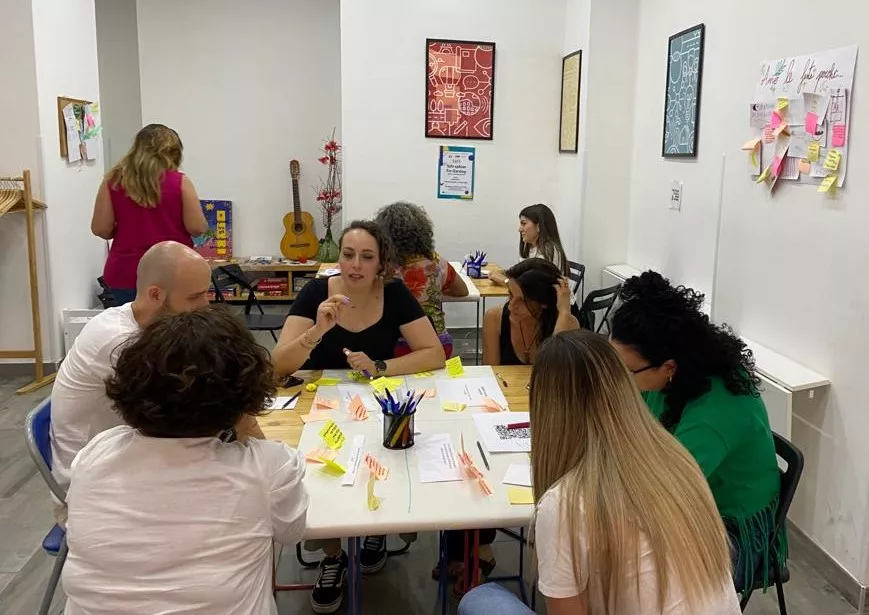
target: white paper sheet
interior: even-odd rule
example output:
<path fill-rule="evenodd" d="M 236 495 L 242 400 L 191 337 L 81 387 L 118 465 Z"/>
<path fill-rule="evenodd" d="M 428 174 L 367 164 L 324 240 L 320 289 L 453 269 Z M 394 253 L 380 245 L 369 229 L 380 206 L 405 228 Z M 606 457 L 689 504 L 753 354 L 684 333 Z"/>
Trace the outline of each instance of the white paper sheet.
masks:
<path fill-rule="evenodd" d="M 449 434 L 433 434 L 426 436 L 417 436 L 415 442 L 415 454 L 417 459 L 420 482 L 425 483 L 459 481 L 463 479 L 458 464 L 456 453 L 451 441 Z"/>
<path fill-rule="evenodd" d="M 380 406 L 374 397 L 372 389 L 369 385 L 359 384 L 339 384 L 337 386 L 340 396 L 342 405 L 344 409 L 349 410 L 350 403 L 355 395 L 359 396 L 369 413 L 381 412 Z"/>
<path fill-rule="evenodd" d="M 469 406 L 481 407 L 485 405 L 483 398 L 488 397 L 494 400 L 504 409 L 508 409 L 508 403 L 499 384 L 493 377 L 441 379 L 435 381 L 440 402 L 450 402 L 463 403 Z"/>
<path fill-rule="evenodd" d="M 80 123 L 75 116 L 74 106 L 71 102 L 64 107 L 63 112 L 66 127 L 67 143 L 67 150 L 68 154 L 67 159 L 70 163 L 81 161 Z"/>
<path fill-rule="evenodd" d="M 347 463 L 347 472 L 342 476 L 342 486 L 352 486 L 355 482 L 359 466 L 362 461 L 365 436 L 361 434 L 353 437 L 352 444 L 350 450 L 350 456 Z"/>
<path fill-rule="evenodd" d="M 490 453 L 507 452 L 531 452 L 530 429 L 520 429 L 510 430 L 506 429 L 507 424 L 526 422 L 530 421 L 528 412 L 510 412 L 508 413 L 485 413 L 472 415 L 476 427 L 482 443 Z"/>
<path fill-rule="evenodd" d="M 297 403 L 299 398 L 297 397 L 290 403 L 285 408 L 284 406 L 293 397 L 289 396 L 279 396 L 274 399 L 272 403 L 269 407 L 269 409 L 274 410 L 287 410 L 294 409 Z"/>
<path fill-rule="evenodd" d="M 508 468 L 503 479 L 503 484 L 530 487 L 532 486 L 531 471 L 530 465 L 516 464 L 511 464 Z"/>

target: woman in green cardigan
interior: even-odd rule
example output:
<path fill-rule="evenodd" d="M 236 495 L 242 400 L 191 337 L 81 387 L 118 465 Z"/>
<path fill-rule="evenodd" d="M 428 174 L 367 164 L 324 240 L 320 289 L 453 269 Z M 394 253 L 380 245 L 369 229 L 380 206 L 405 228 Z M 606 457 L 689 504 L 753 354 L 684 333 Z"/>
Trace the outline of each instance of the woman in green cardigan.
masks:
<path fill-rule="evenodd" d="M 622 304 L 613 317 L 611 342 L 632 372 L 650 410 L 695 458 L 706 477 L 733 545 L 734 582 L 738 591 L 751 587 L 758 564 L 764 561 L 764 585 L 768 584 L 771 561 L 782 567 L 787 557 L 786 535 L 783 531 L 771 553 L 768 546 L 780 493 L 780 475 L 766 409 L 759 395 L 753 357 L 742 341 L 729 328 L 714 325 L 701 310 L 703 295 L 685 287 L 674 287 L 659 274 L 649 271 L 627 281 L 621 293 Z"/>

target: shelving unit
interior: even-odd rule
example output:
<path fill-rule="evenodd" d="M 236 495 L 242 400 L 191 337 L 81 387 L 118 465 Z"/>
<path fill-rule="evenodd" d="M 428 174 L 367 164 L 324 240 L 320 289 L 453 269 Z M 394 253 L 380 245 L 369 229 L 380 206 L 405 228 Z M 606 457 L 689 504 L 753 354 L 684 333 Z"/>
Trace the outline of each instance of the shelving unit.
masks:
<path fill-rule="evenodd" d="M 314 278 L 320 266 L 319 262 L 310 262 L 302 264 L 279 262 L 268 264 L 261 264 L 252 262 L 246 257 L 239 257 L 230 261 L 222 260 L 210 260 L 212 267 L 237 263 L 246 274 L 262 274 L 262 279 L 277 278 L 286 278 L 289 294 L 277 295 L 257 295 L 257 299 L 263 303 L 289 303 L 295 300 L 298 294 L 294 286 L 298 278 Z M 244 293 L 233 297 L 225 297 L 227 302 L 231 304 L 238 304 L 245 303 L 248 295 Z"/>

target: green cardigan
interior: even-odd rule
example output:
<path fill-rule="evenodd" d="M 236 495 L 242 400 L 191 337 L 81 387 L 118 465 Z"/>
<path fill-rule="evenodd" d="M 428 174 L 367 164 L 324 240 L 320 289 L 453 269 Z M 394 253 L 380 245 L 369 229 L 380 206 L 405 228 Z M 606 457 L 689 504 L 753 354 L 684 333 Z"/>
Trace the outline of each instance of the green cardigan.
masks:
<path fill-rule="evenodd" d="M 673 434 L 694 457 L 708 482 L 718 509 L 726 525 L 737 533 L 738 547 L 745 554 L 762 555 L 766 563 L 772 554 L 780 565 L 784 563 L 787 551 L 786 532 L 782 532 L 776 553 L 770 554 L 767 545 L 780 493 L 780 475 L 766 408 L 760 397 L 733 394 L 727 390 L 722 379 L 712 378 L 710 391 L 687 404 Z M 644 392 L 643 396 L 652 413 L 660 419 L 666 408 L 665 395 L 661 392 Z M 747 583 L 753 582 L 753 557 L 745 557 Z"/>

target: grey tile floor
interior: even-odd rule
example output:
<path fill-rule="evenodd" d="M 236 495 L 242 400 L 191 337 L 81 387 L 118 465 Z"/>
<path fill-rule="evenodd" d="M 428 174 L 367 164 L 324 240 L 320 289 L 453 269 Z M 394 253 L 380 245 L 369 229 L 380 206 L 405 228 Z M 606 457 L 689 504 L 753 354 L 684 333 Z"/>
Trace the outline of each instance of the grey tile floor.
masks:
<path fill-rule="evenodd" d="M 25 378 L 0 379 L 0 612 L 4 615 L 35 615 L 53 560 L 40 550 L 41 539 L 53 523 L 49 493 L 29 459 L 23 439 L 23 424 L 26 413 L 51 391 L 47 388 L 27 396 L 16 396 L 14 390 L 26 382 Z M 423 533 L 408 554 L 392 558 L 380 574 L 365 578 L 363 583 L 364 613 L 382 615 L 417 613 L 440 613 L 436 603 L 436 585 L 429 577 L 436 555 L 436 535 Z M 792 554 L 791 566 L 792 576 L 785 589 L 790 615 L 848 615 L 856 612 L 805 560 L 798 551 Z M 317 572 L 299 569 L 293 549 L 285 549 L 278 572 L 280 583 L 312 582 Z M 518 568 L 517 544 L 510 539 L 500 535 L 495 547 L 498 564 L 497 575 L 509 574 Z M 307 592 L 286 592 L 279 595 L 277 601 L 281 615 L 311 613 Z M 779 612 L 773 592 L 765 595 L 756 593 L 745 612 L 752 615 L 772 615 Z M 457 349 L 470 365 L 473 361 L 473 339 L 457 343 Z M 64 597 L 59 589 L 52 607 L 52 615 L 61 612 Z M 450 599 L 450 612 L 455 614 L 455 601 Z M 517 585 L 512 583 L 507 585 L 516 591 Z M 543 612 L 541 600 L 537 606 Z"/>

